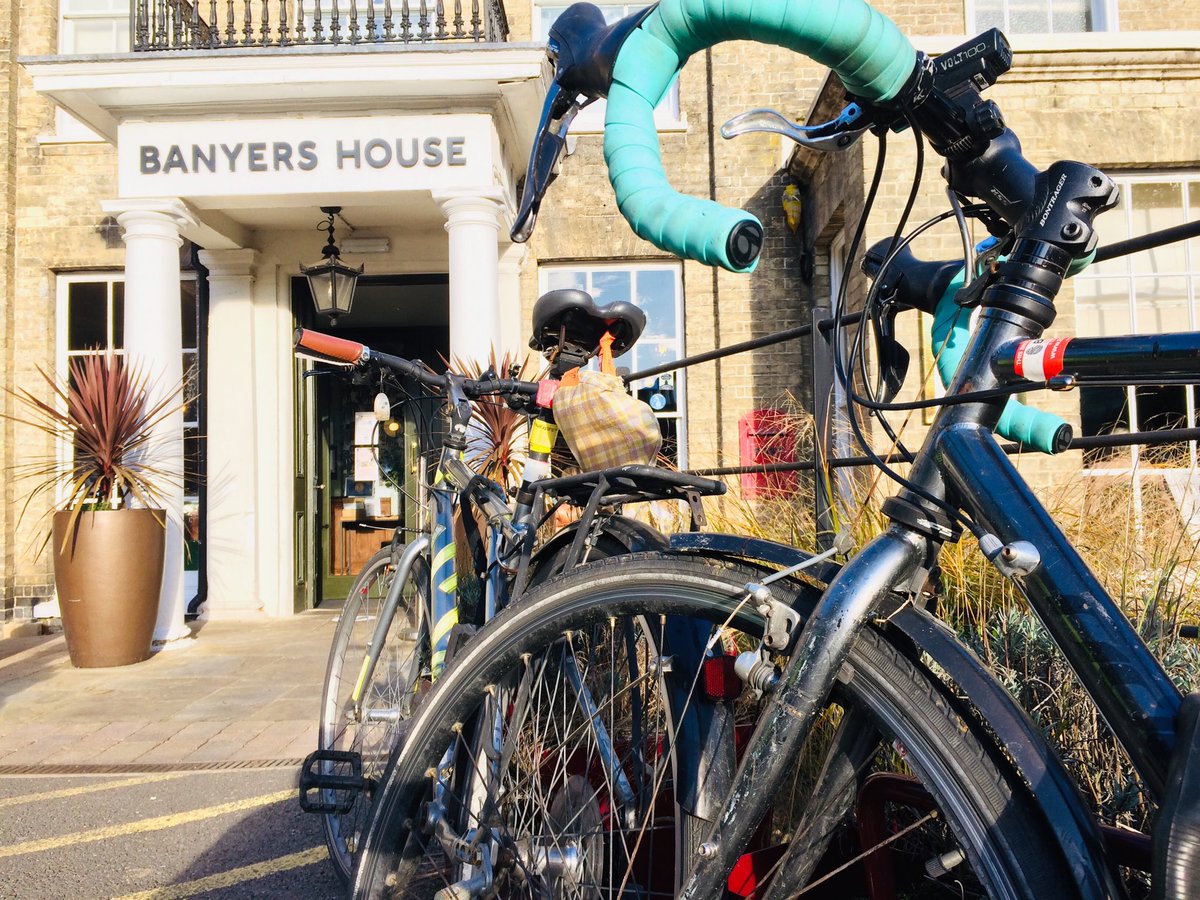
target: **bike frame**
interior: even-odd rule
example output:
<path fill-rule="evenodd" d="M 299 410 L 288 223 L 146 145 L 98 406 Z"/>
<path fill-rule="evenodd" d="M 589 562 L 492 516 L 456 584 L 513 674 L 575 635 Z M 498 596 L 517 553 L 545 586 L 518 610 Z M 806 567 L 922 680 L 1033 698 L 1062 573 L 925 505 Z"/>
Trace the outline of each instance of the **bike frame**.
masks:
<path fill-rule="evenodd" d="M 998 540 L 992 560 L 1022 591 L 1135 765 L 1155 799 L 1161 799 L 1174 746 L 1181 695 L 1125 617 L 1031 491 L 991 434 L 1006 399 L 942 407 L 913 463 L 909 483 L 964 510 Z M 702 850 L 682 897 L 714 897 L 804 741 L 860 631 L 891 595 L 916 596 L 934 566 L 942 544 L 959 536 L 935 506 L 911 497 L 887 509 L 893 524 L 848 563 L 829 586 L 791 652 L 791 659 L 750 741 L 721 816 Z M 1200 378 L 1200 332 L 1167 336 L 1137 336 L 1081 340 L 1077 352 L 1064 357 L 1064 373 L 1074 364 L 1081 375 L 1102 373 L 1106 379 L 1142 379 L 1149 370 L 1165 380 Z M 1039 336 L 1046 322 L 986 305 L 948 396 L 968 390 L 986 390 L 1021 381 L 1010 364 L 1019 343 Z M 1112 892 L 1110 873 L 1077 871 L 1084 896 Z"/>

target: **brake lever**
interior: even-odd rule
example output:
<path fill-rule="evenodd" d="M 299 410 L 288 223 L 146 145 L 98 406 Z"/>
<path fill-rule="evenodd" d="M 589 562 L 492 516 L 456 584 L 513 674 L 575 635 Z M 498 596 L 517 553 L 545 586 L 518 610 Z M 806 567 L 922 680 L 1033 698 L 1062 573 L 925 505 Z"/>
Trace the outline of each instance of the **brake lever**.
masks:
<path fill-rule="evenodd" d="M 852 146 L 871 125 L 870 118 L 857 103 L 849 103 L 834 120 L 811 126 L 800 126 L 777 111 L 764 108 L 754 109 L 731 118 L 721 128 L 722 138 L 729 139 L 744 134 L 760 132 L 781 134 L 801 146 L 827 152 L 840 151 Z"/>
<path fill-rule="evenodd" d="M 511 239 L 518 243 L 526 243 L 533 232 L 541 202 L 549 186 L 557 176 L 557 167 L 566 146 L 567 134 L 571 123 L 578 111 L 591 100 L 584 101 L 566 91 L 555 80 L 549 88 L 530 157 L 519 208 L 510 232 Z"/>

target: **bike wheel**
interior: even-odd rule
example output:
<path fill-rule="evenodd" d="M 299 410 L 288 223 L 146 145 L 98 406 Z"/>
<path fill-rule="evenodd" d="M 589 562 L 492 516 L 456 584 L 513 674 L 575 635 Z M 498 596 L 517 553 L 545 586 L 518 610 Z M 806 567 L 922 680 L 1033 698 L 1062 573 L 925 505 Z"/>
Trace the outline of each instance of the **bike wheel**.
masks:
<path fill-rule="evenodd" d="M 319 749 L 358 752 L 368 788 L 356 796 L 347 813 L 323 813 L 323 826 L 330 857 L 341 880 L 348 881 L 372 800 L 373 788 L 382 777 L 402 720 L 409 717 L 429 670 L 428 641 L 422 638 L 422 618 L 429 581 L 427 560 L 419 555 L 408 573 L 377 663 L 357 702 L 352 698 L 376 627 L 385 610 L 385 602 L 396 575 L 395 564 L 402 549 L 383 548 L 370 559 L 356 579 L 346 599 L 330 650 L 322 699 L 319 732 Z"/>
<path fill-rule="evenodd" d="M 355 897 L 430 896 L 430 879 L 446 878 L 450 858 L 479 862 L 479 847 L 492 846 L 493 890 L 500 896 L 650 896 L 659 886 L 638 881 L 639 858 L 610 808 L 614 791 L 604 781 L 568 782 L 572 767 L 559 763 L 559 794 L 547 794 L 541 764 L 547 758 L 571 760 L 582 722 L 527 739 L 503 701 L 510 686 L 524 682 L 547 648 L 563 647 L 609 622 L 634 621 L 648 638 L 661 639 L 663 617 L 692 616 L 733 628 L 732 639 L 752 646 L 764 624 L 749 603 L 740 607 L 747 583 L 762 578 L 759 570 L 710 560 L 650 554 L 600 562 L 547 582 L 481 632 L 434 690 L 388 768 L 355 874 Z M 883 850 L 900 860 L 886 874 L 900 880 L 902 896 L 942 896 L 949 885 L 955 896 L 1036 897 L 1061 893 L 1068 870 L 1046 826 L 1017 776 L 977 723 L 958 713 L 944 685 L 874 628 L 866 630 L 843 670 L 825 718 L 829 729 L 817 730 L 792 769 L 807 782 L 790 786 L 798 810 L 775 809 L 774 824 L 785 833 L 799 823 L 791 843 L 806 851 L 787 862 L 788 884 L 769 884 L 770 872 L 761 874 L 757 896 L 798 896 L 844 862 L 851 864 L 822 887 L 853 896 L 862 886 L 861 860 Z M 503 737 L 494 784 L 504 788 L 507 768 L 523 749 L 527 774 L 508 779 L 509 791 L 459 798 L 468 810 L 475 804 L 474 831 L 455 834 L 455 819 L 427 800 L 456 793 L 472 758 L 449 753 L 479 721 L 498 724 Z M 660 694 L 638 698 L 662 712 L 660 729 L 624 746 L 652 747 L 661 759 L 673 756 L 670 710 Z M 855 823 L 869 792 L 885 839 L 865 847 Z M 771 590 L 803 612 L 816 593 L 793 582 L 776 582 Z M 563 834 L 558 797 L 566 797 L 576 823 L 589 822 L 593 831 Z M 643 800 L 643 832 L 653 828 L 668 793 Z M 916 791 L 878 789 L 894 773 Z M 591 882 L 546 879 L 564 870 L 593 878 Z M 669 657 L 670 648 L 659 644 L 644 665 Z M 763 784 L 785 804 L 788 786 Z M 691 862 L 680 857 L 673 873 L 676 884 Z M 634 759 L 619 755 L 626 774 L 637 771 Z M 942 880 L 931 874 L 936 861 L 950 872 Z M 579 801 L 580 794 L 597 799 L 595 807 Z"/>

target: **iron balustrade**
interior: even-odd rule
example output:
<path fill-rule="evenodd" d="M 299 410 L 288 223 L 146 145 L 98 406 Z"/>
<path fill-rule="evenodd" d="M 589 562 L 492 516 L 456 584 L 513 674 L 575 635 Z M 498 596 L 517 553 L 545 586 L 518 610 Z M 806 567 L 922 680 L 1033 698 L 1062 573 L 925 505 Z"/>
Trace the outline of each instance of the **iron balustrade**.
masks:
<path fill-rule="evenodd" d="M 454 42 L 494 43 L 507 41 L 508 23 L 502 0 L 282 0 L 135 0 L 130 12 L 131 46 L 134 52 L 170 50 L 198 50 L 255 47 L 334 46 Z"/>

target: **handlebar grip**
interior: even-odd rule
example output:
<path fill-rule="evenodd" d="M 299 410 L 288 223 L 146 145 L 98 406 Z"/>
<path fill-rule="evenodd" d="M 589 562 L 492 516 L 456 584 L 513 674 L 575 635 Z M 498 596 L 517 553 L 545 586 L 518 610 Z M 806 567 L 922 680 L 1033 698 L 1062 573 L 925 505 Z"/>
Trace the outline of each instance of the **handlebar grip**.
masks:
<path fill-rule="evenodd" d="M 668 252 L 740 273 L 754 269 L 762 243 L 762 225 L 751 213 L 677 193 L 669 184 L 663 170 L 653 111 L 690 55 L 722 41 L 744 39 L 779 45 L 791 49 L 835 70 L 852 93 L 875 102 L 895 98 L 917 66 L 915 50 L 893 22 L 861 0 L 661 0 L 624 43 L 617 58 L 608 99 L 605 126 L 605 157 L 619 209 L 638 235 Z"/>
<path fill-rule="evenodd" d="M 1002 437 L 1047 454 L 1055 454 L 1066 450 L 1071 436 L 1071 428 L 1060 416 L 1022 404 L 1016 397 L 1010 397 L 994 430 Z M 969 314 L 955 302 L 955 296 L 964 283 L 964 273 L 961 269 L 948 286 L 937 304 L 932 329 L 932 347 L 936 356 L 938 372 L 943 384 L 949 385 L 965 353 L 969 338 Z"/>
<path fill-rule="evenodd" d="M 361 343 L 298 327 L 293 333 L 293 344 L 296 349 L 302 349 L 329 360 L 354 365 L 360 364 L 369 357 L 369 349 Z"/>

